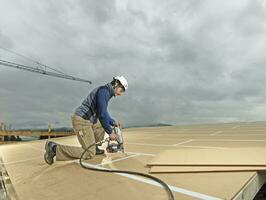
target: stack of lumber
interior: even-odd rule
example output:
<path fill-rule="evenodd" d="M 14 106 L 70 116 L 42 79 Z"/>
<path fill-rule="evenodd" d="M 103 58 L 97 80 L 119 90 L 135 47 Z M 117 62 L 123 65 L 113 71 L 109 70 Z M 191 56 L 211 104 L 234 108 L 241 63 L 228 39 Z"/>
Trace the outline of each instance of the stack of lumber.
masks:
<path fill-rule="evenodd" d="M 186 149 L 166 150 L 159 153 L 151 162 L 147 164 L 150 168 L 150 173 L 182 173 L 223 172 L 230 172 L 253 171 L 266 171 L 266 148 L 259 147 L 261 148 L 240 148 L 218 149 Z"/>

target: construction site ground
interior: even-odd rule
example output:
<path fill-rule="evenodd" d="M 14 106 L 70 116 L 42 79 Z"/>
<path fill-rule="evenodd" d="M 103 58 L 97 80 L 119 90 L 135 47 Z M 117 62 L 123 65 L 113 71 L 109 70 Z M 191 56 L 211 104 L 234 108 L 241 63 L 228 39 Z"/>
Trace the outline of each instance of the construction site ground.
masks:
<path fill-rule="evenodd" d="M 98 172 L 87 170 L 80 167 L 78 160 L 64 161 L 56 162 L 50 166 L 45 163 L 43 159 L 45 140 L 22 142 L 11 144 L 1 145 L 0 148 L 2 162 L 1 167 L 2 171 L 5 171 L 5 179 L 7 194 L 11 199 L 32 200 L 45 200 L 49 199 L 62 200 L 68 200 L 77 199 L 81 200 L 94 199 L 100 200 L 111 199 L 133 199 L 148 199 L 159 200 L 168 199 L 167 194 L 163 188 L 157 183 L 148 179 L 139 176 Z M 187 148 L 206 149 L 212 150 L 222 148 L 255 147 L 265 147 L 266 143 L 266 122 L 245 122 L 241 123 L 232 123 L 197 125 L 171 126 L 143 128 L 131 128 L 123 130 L 126 154 L 118 153 L 101 155 L 85 162 L 90 166 L 94 166 L 115 169 L 128 170 L 149 173 L 149 167 L 145 166 L 160 152 L 167 149 Z M 211 200 L 226 199 L 233 199 L 238 200 L 243 199 L 253 199 L 264 183 L 266 179 L 266 173 L 262 172 L 254 172 L 229 172 L 165 174 L 153 174 L 167 183 L 173 192 L 176 199 L 184 200 L 201 199 Z M 54 139 L 53 141 L 64 144 L 75 145 L 79 146 L 76 136 L 70 136 Z"/>

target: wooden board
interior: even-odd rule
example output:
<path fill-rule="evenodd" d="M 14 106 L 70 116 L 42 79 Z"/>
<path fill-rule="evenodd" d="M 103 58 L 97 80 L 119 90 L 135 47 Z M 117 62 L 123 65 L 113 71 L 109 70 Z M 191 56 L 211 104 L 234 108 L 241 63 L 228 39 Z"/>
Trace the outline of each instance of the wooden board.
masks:
<path fill-rule="evenodd" d="M 210 172 L 236 172 L 261 171 L 266 171 L 266 167 L 260 167 L 262 166 L 257 167 L 249 166 L 250 167 L 243 166 L 245 167 L 223 166 L 180 166 L 152 166 L 150 169 L 149 173 L 191 173 Z"/>
<path fill-rule="evenodd" d="M 149 163 L 146 165 L 151 166 L 169 165 L 178 166 L 229 166 L 266 166 L 266 148 L 263 147 L 259 148 L 241 148 L 219 149 L 186 149 L 166 150 L 162 152 L 157 156 Z"/>
<path fill-rule="evenodd" d="M 90 199 L 105 200 L 107 196 L 109 200 L 117 199 L 117 193 L 112 191 L 121 191 L 118 198 L 131 200 L 140 199 L 146 199 L 163 200 L 167 199 L 166 192 L 158 185 L 154 185 L 145 178 L 130 176 L 123 176 L 119 174 L 101 173 L 84 169 L 79 166 L 78 160 L 70 161 L 57 161 L 51 166 L 46 164 L 43 159 L 45 140 L 40 141 L 20 142 L 16 144 L 0 145 L 0 156 L 2 155 L 4 163 L 12 184 L 17 192 L 19 199 L 36 200 L 59 199 L 70 200 L 74 199 L 85 200 Z M 253 127 L 254 123 L 246 123 L 236 124 L 216 124 L 188 126 L 182 126 L 146 128 L 138 128 L 123 130 L 125 142 L 125 149 L 127 153 L 137 155 L 129 158 L 116 154 L 99 155 L 92 160 L 88 160 L 88 163 L 106 168 L 136 171 L 144 173 L 148 173 L 149 169 L 145 166 L 160 152 L 167 149 L 194 148 L 207 148 L 212 152 L 214 148 L 243 147 L 257 147 L 264 144 L 266 148 L 266 122 L 255 123 L 255 129 L 250 129 L 247 127 Z M 189 200 L 208 199 L 219 199 L 249 200 L 253 199 L 258 190 L 264 183 L 266 179 L 266 172 L 259 173 L 253 172 L 230 172 L 208 173 L 174 173 L 152 174 L 169 184 L 174 191 L 175 199 Z M 78 141 L 76 136 L 67 137 L 52 139 L 56 142 L 67 145 L 79 145 Z M 218 130 L 224 132 L 216 134 Z M 66 188 L 72 188 L 67 191 Z M 178 145 L 181 141 L 182 145 Z"/>

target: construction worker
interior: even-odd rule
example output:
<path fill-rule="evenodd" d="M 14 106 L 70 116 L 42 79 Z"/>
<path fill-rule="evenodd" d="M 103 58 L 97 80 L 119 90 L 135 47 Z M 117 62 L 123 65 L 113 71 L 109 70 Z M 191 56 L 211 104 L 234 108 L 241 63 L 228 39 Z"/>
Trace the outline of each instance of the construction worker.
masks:
<path fill-rule="evenodd" d="M 72 123 L 73 129 L 76 134 L 81 147 L 65 145 L 59 144 L 51 141 L 47 141 L 45 147 L 45 151 L 44 158 L 47 164 L 53 164 L 55 156 L 57 161 L 67 160 L 80 158 L 80 157 L 84 150 L 92 144 L 96 143 L 104 139 L 105 132 L 108 134 L 111 140 L 115 140 L 118 138 L 114 132 L 112 127 L 116 126 L 121 128 L 121 124 L 113 119 L 109 114 L 107 110 L 108 103 L 110 99 L 114 96 L 121 96 L 128 88 L 128 83 L 125 77 L 121 76 L 115 76 L 111 82 L 103 86 L 98 87 L 93 90 L 76 110 L 72 118 Z M 85 159 L 89 159 L 96 155 L 104 154 L 104 150 L 99 149 L 98 145 L 90 147 L 84 156 Z"/>

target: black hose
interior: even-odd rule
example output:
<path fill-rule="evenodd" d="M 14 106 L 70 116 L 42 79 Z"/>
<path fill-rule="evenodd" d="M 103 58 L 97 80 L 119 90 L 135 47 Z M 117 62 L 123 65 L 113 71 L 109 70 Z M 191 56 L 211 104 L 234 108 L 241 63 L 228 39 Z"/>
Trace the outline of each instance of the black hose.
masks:
<path fill-rule="evenodd" d="M 138 172 L 122 170 L 104 169 L 99 169 L 92 167 L 87 166 L 82 163 L 82 159 L 84 155 L 88 150 L 91 147 L 96 145 L 96 143 L 95 143 L 91 145 L 84 150 L 79 160 L 80 165 L 84 168 L 90 170 L 102 172 L 117 173 L 122 173 L 136 175 L 151 179 L 157 182 L 163 186 L 167 192 L 169 199 L 170 200 L 174 200 L 174 196 L 168 185 L 160 179 L 156 177 L 152 176 L 148 174 Z M 102 143 L 101 141 L 100 143 Z"/>

